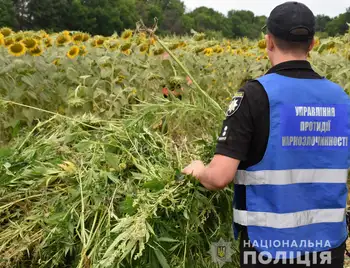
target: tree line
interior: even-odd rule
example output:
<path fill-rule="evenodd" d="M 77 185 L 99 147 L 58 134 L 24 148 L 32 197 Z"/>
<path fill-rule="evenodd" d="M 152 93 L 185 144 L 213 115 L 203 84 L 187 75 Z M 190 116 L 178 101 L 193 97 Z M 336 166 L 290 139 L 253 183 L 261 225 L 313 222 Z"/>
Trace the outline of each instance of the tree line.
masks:
<path fill-rule="evenodd" d="M 204 32 L 209 36 L 217 38 L 225 37 L 230 38 L 244 37 L 253 38 L 258 38 L 266 21 L 266 16 L 256 16 L 253 12 L 244 10 L 231 10 L 225 15 L 210 8 L 200 7 L 190 12 L 186 12 L 186 8 L 182 0 L 0 0 L 0 27 L 10 27 L 16 30 L 35 30 L 44 29 L 50 32 L 55 32 L 64 30 L 81 31 L 106 36 L 121 32 L 125 29 L 135 29 L 135 23 L 141 19 L 148 26 L 153 26 L 155 17 L 158 17 L 158 34 L 163 35 L 175 34 L 182 35 L 190 33 L 192 29 L 199 32 Z M 350 6 L 344 13 L 334 18 L 319 14 L 316 19 L 317 29 L 324 36 L 333 36 L 346 33 L 348 26 L 346 22 L 350 22 Z"/>

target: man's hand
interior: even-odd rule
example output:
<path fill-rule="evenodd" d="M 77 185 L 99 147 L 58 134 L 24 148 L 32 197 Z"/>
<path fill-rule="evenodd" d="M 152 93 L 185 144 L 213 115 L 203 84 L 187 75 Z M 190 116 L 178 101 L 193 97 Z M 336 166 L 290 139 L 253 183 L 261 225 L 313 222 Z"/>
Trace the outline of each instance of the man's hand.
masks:
<path fill-rule="evenodd" d="M 205 166 L 203 162 L 198 160 L 197 160 L 195 161 L 194 161 L 181 172 L 187 175 L 191 175 L 199 180 L 205 170 Z"/>
<path fill-rule="evenodd" d="M 240 161 L 235 159 L 220 155 L 215 155 L 210 164 L 206 167 L 203 162 L 198 160 L 194 161 L 181 172 L 187 175 L 191 175 L 200 181 L 203 186 L 209 190 L 221 190 L 228 186 L 228 184 L 232 182 L 236 173 Z"/>

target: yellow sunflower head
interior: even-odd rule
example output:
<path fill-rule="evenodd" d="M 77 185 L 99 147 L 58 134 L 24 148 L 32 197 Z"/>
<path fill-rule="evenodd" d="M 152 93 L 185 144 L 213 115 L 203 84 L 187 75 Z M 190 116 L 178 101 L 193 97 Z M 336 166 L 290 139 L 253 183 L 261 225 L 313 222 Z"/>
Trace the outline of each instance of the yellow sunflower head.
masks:
<path fill-rule="evenodd" d="M 9 36 L 13 33 L 12 29 L 7 27 L 2 27 L 4 28 L 0 28 L 0 32 L 4 37 L 8 37 Z"/>
<path fill-rule="evenodd" d="M 67 57 L 71 59 L 72 59 L 76 58 L 79 54 L 80 52 L 80 48 L 77 46 L 72 46 L 67 53 Z"/>
<path fill-rule="evenodd" d="M 179 46 L 179 44 L 177 43 L 173 43 L 171 44 L 167 47 L 171 50 L 176 50 Z"/>
<path fill-rule="evenodd" d="M 61 33 L 66 36 L 70 36 L 70 31 L 66 30 L 65 30 Z"/>
<path fill-rule="evenodd" d="M 24 39 L 24 35 L 21 33 L 19 33 L 14 36 L 14 40 L 15 42 L 19 42 L 23 40 Z"/>
<path fill-rule="evenodd" d="M 45 30 L 41 30 L 40 29 L 39 34 L 41 37 L 42 38 L 48 38 L 49 36 L 46 32 Z"/>
<path fill-rule="evenodd" d="M 186 45 L 185 41 L 180 41 L 178 45 L 180 47 L 178 48 L 182 48 L 186 47 Z"/>
<path fill-rule="evenodd" d="M 4 43 L 5 47 L 8 47 L 15 43 L 14 39 L 11 37 L 9 36 L 4 38 Z"/>
<path fill-rule="evenodd" d="M 37 46 L 34 48 L 29 50 L 30 55 L 33 56 L 38 56 L 42 55 L 43 51 L 44 50 L 40 47 L 42 46 Z"/>
<path fill-rule="evenodd" d="M 110 50 L 110 51 L 114 51 L 118 49 L 120 46 L 120 42 L 119 44 L 118 40 L 114 39 L 111 39 L 106 42 L 105 43 L 106 48 Z"/>
<path fill-rule="evenodd" d="M 139 46 L 139 51 L 142 53 L 146 53 L 149 49 L 149 45 L 146 43 L 144 43 Z"/>
<path fill-rule="evenodd" d="M 267 44 L 266 46 L 266 40 L 264 39 L 260 40 L 258 43 L 258 47 L 261 49 L 266 49 Z"/>
<path fill-rule="evenodd" d="M 52 47 L 53 42 L 52 39 L 53 38 L 48 37 L 44 39 L 44 40 L 45 47 L 49 48 L 47 47 Z"/>
<path fill-rule="evenodd" d="M 60 58 L 56 58 L 52 63 L 57 66 L 60 65 Z"/>
<path fill-rule="evenodd" d="M 9 54 L 10 54 L 17 57 L 24 55 L 26 52 L 26 48 L 22 43 L 18 42 L 17 42 L 13 44 L 8 47 L 8 50 Z"/>
<path fill-rule="evenodd" d="M 122 34 L 121 37 L 123 40 L 127 40 L 131 38 L 133 35 L 133 31 L 129 29 L 125 30 Z"/>
<path fill-rule="evenodd" d="M 122 52 L 124 52 L 130 49 L 132 44 L 130 42 L 126 42 L 128 43 L 123 44 L 120 48 Z"/>
<path fill-rule="evenodd" d="M 59 34 L 56 39 L 56 45 L 59 46 L 64 46 L 66 44 L 70 43 L 71 39 L 69 35 L 63 34 Z"/>
<path fill-rule="evenodd" d="M 157 48 L 153 49 L 153 55 L 157 56 L 160 55 L 161 55 L 166 51 L 162 48 Z"/>
<path fill-rule="evenodd" d="M 42 37 L 40 35 L 36 34 L 35 33 L 32 37 L 39 42 L 41 41 Z"/>
<path fill-rule="evenodd" d="M 97 36 L 96 39 L 96 46 L 98 47 L 102 47 L 105 41 L 105 39 L 101 36 Z"/>
<path fill-rule="evenodd" d="M 146 33 L 142 32 L 138 34 L 140 35 L 138 36 L 141 40 L 145 40 L 147 37 Z"/>
<path fill-rule="evenodd" d="M 80 48 L 79 55 L 81 56 L 85 56 L 88 52 L 86 46 L 82 45 L 83 46 L 80 46 L 79 50 Z"/>
<path fill-rule="evenodd" d="M 1 47 L 4 43 L 4 37 L 0 32 L 0 45 Z"/>
<path fill-rule="evenodd" d="M 220 46 L 216 46 L 213 50 L 213 52 L 220 54 L 224 52 L 224 48 L 223 48 Z"/>
<path fill-rule="evenodd" d="M 90 35 L 86 33 L 85 32 L 82 36 L 83 38 L 83 42 L 85 42 L 89 40 L 90 39 Z"/>
<path fill-rule="evenodd" d="M 204 55 L 209 56 L 211 56 L 212 55 L 214 51 L 213 48 L 205 48 L 203 51 Z"/>
<path fill-rule="evenodd" d="M 83 42 L 83 35 L 81 33 L 77 33 L 73 35 L 72 38 L 73 42 L 76 44 L 81 44 L 79 43 Z"/>
<path fill-rule="evenodd" d="M 121 52 L 126 55 L 130 55 L 132 51 L 130 50 L 132 49 L 129 49 Z"/>
<path fill-rule="evenodd" d="M 21 41 L 25 46 L 26 48 L 30 50 L 30 49 L 34 49 L 38 44 L 38 41 L 36 39 L 29 37 L 26 38 Z"/>
<path fill-rule="evenodd" d="M 155 45 L 156 43 L 156 39 L 153 37 L 152 36 L 149 40 L 149 44 L 151 45 Z"/>

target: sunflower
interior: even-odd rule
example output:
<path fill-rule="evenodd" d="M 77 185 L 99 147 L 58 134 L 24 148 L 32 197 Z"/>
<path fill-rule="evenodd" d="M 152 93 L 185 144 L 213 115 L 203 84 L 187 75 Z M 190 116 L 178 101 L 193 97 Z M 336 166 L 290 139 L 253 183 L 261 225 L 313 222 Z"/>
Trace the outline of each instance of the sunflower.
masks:
<path fill-rule="evenodd" d="M 4 37 L 0 32 L 0 45 L 1 47 L 4 43 Z"/>
<path fill-rule="evenodd" d="M 52 62 L 53 64 L 58 66 L 59 64 L 60 66 L 60 59 L 58 58 L 56 59 Z"/>
<path fill-rule="evenodd" d="M 131 47 L 131 43 L 129 42 L 124 44 L 120 47 L 120 48 L 122 52 L 124 52 L 130 49 Z"/>
<path fill-rule="evenodd" d="M 61 34 L 59 34 L 56 39 L 56 45 L 59 46 L 63 46 L 68 43 L 70 43 L 71 39 L 69 35 Z"/>
<path fill-rule="evenodd" d="M 105 47 L 110 50 L 113 51 L 114 51 L 120 47 L 120 45 L 118 41 L 114 39 L 111 39 L 106 42 L 105 43 Z"/>
<path fill-rule="evenodd" d="M 98 47 L 102 47 L 105 41 L 105 39 L 101 36 L 97 36 L 96 39 L 96 46 Z"/>
<path fill-rule="evenodd" d="M 103 46 L 105 42 L 104 38 L 100 36 L 96 36 L 91 42 L 92 43 L 90 43 L 92 47 L 101 47 Z"/>
<path fill-rule="evenodd" d="M 151 37 L 149 41 L 150 45 L 155 45 L 156 43 L 156 39 L 153 37 Z"/>
<path fill-rule="evenodd" d="M 12 55 L 18 57 L 24 55 L 26 52 L 26 48 L 22 43 L 18 42 L 17 42 L 13 44 L 8 47 L 8 52 Z"/>
<path fill-rule="evenodd" d="M 23 40 L 24 39 L 24 35 L 22 33 L 18 33 L 18 34 L 14 36 L 14 40 L 15 42 L 19 42 Z"/>
<path fill-rule="evenodd" d="M 177 43 L 173 43 L 168 46 L 170 50 L 176 50 L 179 46 L 179 44 Z"/>
<path fill-rule="evenodd" d="M 38 41 L 33 38 L 29 37 L 26 38 L 21 41 L 24 44 L 26 48 L 30 50 L 30 49 L 34 49 L 38 44 Z"/>
<path fill-rule="evenodd" d="M 44 39 L 44 43 L 47 48 L 52 46 L 53 43 L 52 38 L 48 37 Z"/>
<path fill-rule="evenodd" d="M 315 37 L 315 48 L 318 48 L 320 45 L 320 39 L 317 37 Z"/>
<path fill-rule="evenodd" d="M 186 41 L 180 41 L 178 45 L 180 47 L 178 48 L 183 48 L 187 46 L 185 42 Z"/>
<path fill-rule="evenodd" d="M 42 37 L 40 35 L 34 34 L 32 37 L 39 42 L 41 41 Z"/>
<path fill-rule="evenodd" d="M 86 46 L 82 45 L 81 47 L 80 45 L 79 52 L 80 57 L 81 56 L 85 56 L 88 52 L 86 48 Z"/>
<path fill-rule="evenodd" d="M 213 50 L 213 52 L 220 54 L 224 52 L 224 49 L 220 46 L 216 46 Z"/>
<path fill-rule="evenodd" d="M 79 54 L 80 52 L 80 48 L 77 46 L 72 46 L 68 52 L 67 53 L 67 57 L 71 59 L 72 59 L 76 58 Z"/>
<path fill-rule="evenodd" d="M 260 40 L 258 43 L 258 47 L 261 49 L 266 49 L 267 44 L 266 46 L 266 40 L 264 39 Z"/>
<path fill-rule="evenodd" d="M 157 48 L 153 49 L 153 53 L 155 56 L 160 55 L 161 55 L 166 51 L 162 48 Z"/>
<path fill-rule="evenodd" d="M 15 43 L 15 42 L 12 37 L 5 37 L 4 39 L 4 43 L 5 47 L 8 47 Z"/>
<path fill-rule="evenodd" d="M 39 34 L 41 37 L 42 38 L 48 38 L 49 36 L 46 32 L 45 30 L 41 30 L 40 29 Z"/>
<path fill-rule="evenodd" d="M 33 56 L 38 56 L 42 55 L 43 51 L 44 50 L 40 47 L 42 46 L 37 46 L 34 48 L 29 50 L 30 55 Z"/>
<path fill-rule="evenodd" d="M 13 33 L 12 29 L 7 27 L 2 27 L 4 28 L 0 28 L 0 32 L 4 37 L 8 37 L 9 36 Z"/>
<path fill-rule="evenodd" d="M 61 33 L 66 36 L 70 36 L 70 31 L 66 30 L 65 30 Z"/>
<path fill-rule="evenodd" d="M 90 39 L 90 35 L 86 33 L 85 33 L 81 36 L 83 37 L 82 41 L 85 42 L 89 40 Z"/>
<path fill-rule="evenodd" d="M 140 32 L 138 36 L 141 40 L 145 40 L 147 37 L 146 33 L 142 32 L 141 33 Z"/>
<path fill-rule="evenodd" d="M 123 40 L 127 40 L 131 38 L 133 34 L 133 31 L 129 29 L 127 30 L 126 30 L 122 33 L 121 37 Z"/>
<path fill-rule="evenodd" d="M 149 45 L 146 43 L 144 43 L 139 46 L 139 51 L 144 54 L 145 53 L 149 50 Z"/>
<path fill-rule="evenodd" d="M 121 52 L 126 55 L 130 55 L 132 51 L 130 50 L 132 49 L 129 49 Z"/>
<path fill-rule="evenodd" d="M 203 52 L 205 54 L 203 55 L 210 56 L 212 55 L 214 51 L 213 48 L 205 48 Z"/>
<path fill-rule="evenodd" d="M 73 42 L 76 44 L 80 44 L 83 40 L 83 35 L 81 33 L 77 33 L 73 35 L 72 38 Z"/>

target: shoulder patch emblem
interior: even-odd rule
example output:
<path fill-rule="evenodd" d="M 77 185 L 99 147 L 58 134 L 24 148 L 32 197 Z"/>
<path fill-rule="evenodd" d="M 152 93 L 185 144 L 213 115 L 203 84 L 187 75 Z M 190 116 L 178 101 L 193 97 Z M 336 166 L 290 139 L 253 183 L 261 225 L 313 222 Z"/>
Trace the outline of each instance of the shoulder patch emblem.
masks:
<path fill-rule="evenodd" d="M 229 105 L 228 109 L 226 113 L 226 116 L 229 117 L 233 115 L 239 108 L 242 102 L 244 95 L 244 93 L 242 92 L 237 92 L 233 97 Z"/>

